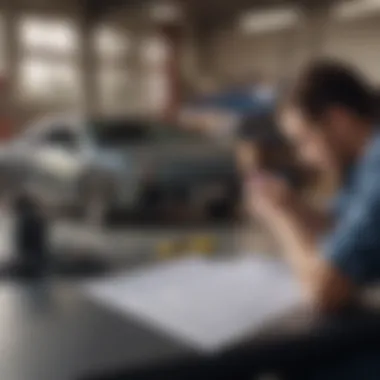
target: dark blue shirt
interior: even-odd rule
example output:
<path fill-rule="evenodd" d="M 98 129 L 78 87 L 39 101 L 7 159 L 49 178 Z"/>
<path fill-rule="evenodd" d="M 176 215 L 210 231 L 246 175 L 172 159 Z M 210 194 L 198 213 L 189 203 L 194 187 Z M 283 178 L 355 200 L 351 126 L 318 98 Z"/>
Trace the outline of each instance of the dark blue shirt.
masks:
<path fill-rule="evenodd" d="M 335 202 L 334 211 L 336 222 L 335 228 L 325 237 L 324 253 L 333 265 L 357 284 L 367 283 L 376 280 L 380 280 L 380 132 L 376 131 L 366 147 L 363 155 L 352 167 L 345 183 L 340 190 Z"/>
<path fill-rule="evenodd" d="M 367 145 L 362 156 L 349 171 L 344 184 L 340 190 L 333 204 L 333 212 L 336 222 L 336 227 L 324 238 L 324 253 L 329 261 L 342 273 L 356 283 L 360 285 L 375 281 L 380 280 L 380 131 L 376 131 Z M 375 351 L 362 355 L 350 357 L 346 360 L 326 370 L 322 369 L 310 378 L 317 380 L 355 380 L 359 379 L 374 380 L 380 379 L 380 352 Z"/>

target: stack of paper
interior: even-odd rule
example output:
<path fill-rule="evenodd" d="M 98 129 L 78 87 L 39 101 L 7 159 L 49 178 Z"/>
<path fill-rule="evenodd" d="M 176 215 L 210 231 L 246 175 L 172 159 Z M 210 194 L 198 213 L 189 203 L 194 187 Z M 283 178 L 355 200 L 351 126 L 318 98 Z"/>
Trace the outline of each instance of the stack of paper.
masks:
<path fill-rule="evenodd" d="M 297 285 L 285 265 L 274 260 L 256 257 L 243 257 L 237 259 L 221 261 L 216 261 L 199 258 L 190 258 L 159 265 L 105 280 L 102 280 L 85 285 L 85 291 L 90 297 L 107 306 L 118 310 L 126 315 L 133 316 L 155 328 L 163 331 L 194 346 L 195 348 L 213 352 L 237 341 L 248 333 L 252 333 L 270 319 L 278 316 L 300 303 L 300 293 Z"/>

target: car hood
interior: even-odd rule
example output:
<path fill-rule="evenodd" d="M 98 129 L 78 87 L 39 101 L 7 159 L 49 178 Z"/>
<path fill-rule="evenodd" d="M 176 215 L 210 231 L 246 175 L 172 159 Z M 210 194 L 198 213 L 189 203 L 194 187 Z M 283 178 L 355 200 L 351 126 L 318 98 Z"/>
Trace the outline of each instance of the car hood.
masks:
<path fill-rule="evenodd" d="M 115 155 L 119 157 L 119 162 L 118 167 L 124 171 L 142 172 L 145 173 L 149 172 L 151 176 L 162 179 L 172 178 L 174 175 L 176 178 L 185 176 L 190 177 L 216 177 L 221 175 L 232 174 L 235 169 L 232 148 L 209 143 L 185 143 L 181 144 L 164 144 L 139 147 L 132 147 L 121 150 Z"/>

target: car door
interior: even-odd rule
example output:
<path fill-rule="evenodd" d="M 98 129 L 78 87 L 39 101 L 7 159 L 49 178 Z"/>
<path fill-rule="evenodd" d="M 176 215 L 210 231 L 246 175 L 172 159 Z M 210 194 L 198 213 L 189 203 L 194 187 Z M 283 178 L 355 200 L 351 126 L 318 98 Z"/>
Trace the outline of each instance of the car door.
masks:
<path fill-rule="evenodd" d="M 84 168 L 84 154 L 83 143 L 79 129 L 66 123 L 62 122 L 54 124 L 48 129 L 39 134 L 33 143 L 33 147 L 34 153 L 31 161 L 33 175 L 28 184 L 36 195 L 46 201 L 55 205 L 63 205 L 71 202 L 74 197 L 79 179 L 82 175 Z"/>

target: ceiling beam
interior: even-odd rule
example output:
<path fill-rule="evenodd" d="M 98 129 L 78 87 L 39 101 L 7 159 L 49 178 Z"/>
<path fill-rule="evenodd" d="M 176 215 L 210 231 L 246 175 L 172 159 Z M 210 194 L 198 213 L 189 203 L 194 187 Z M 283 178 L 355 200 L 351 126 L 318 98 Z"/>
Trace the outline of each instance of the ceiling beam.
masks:
<path fill-rule="evenodd" d="M 124 9 L 134 7 L 140 5 L 144 0 L 82 0 L 83 10 L 85 15 L 92 21 L 97 22 L 111 14 L 111 13 L 120 9 Z"/>

